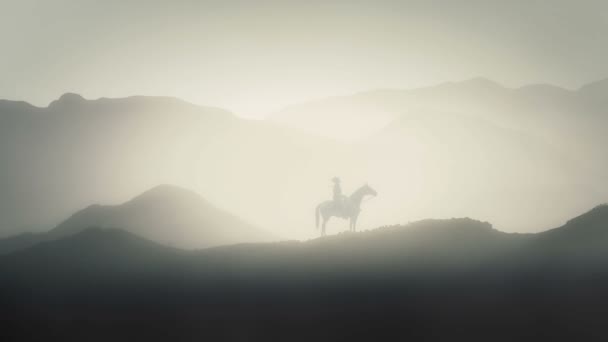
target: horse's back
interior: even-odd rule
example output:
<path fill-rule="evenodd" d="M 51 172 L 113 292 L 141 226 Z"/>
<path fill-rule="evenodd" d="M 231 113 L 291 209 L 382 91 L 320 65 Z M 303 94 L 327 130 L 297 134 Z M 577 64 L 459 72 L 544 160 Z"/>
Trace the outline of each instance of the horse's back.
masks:
<path fill-rule="evenodd" d="M 331 200 L 327 200 L 323 202 L 321 202 L 318 206 L 318 208 L 323 209 L 321 210 L 331 208 L 333 205 L 333 201 Z"/>

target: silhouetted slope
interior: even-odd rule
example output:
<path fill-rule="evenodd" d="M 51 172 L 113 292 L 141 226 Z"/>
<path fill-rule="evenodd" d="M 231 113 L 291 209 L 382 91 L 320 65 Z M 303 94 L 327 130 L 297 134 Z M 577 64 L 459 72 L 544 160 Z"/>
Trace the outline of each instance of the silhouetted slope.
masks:
<path fill-rule="evenodd" d="M 179 270 L 184 263 L 184 251 L 160 245 L 125 231 L 117 229 L 91 227 L 60 239 L 43 241 L 30 248 L 20 250 L 0 258 L 0 272 L 11 277 L 5 283 L 6 288 L 20 288 L 24 286 L 32 289 L 34 295 L 43 295 L 50 292 L 62 296 L 77 296 L 81 294 L 92 296 L 147 288 L 154 277 L 169 274 L 171 270 Z"/>
<path fill-rule="evenodd" d="M 417 222 L 404 226 L 396 226 L 381 228 L 342 238 L 330 238 L 316 242 L 316 248 L 339 249 L 344 245 L 344 258 L 359 254 L 360 259 L 376 258 L 376 262 L 381 263 L 386 260 L 393 260 L 397 266 L 411 264 L 420 267 L 428 267 L 434 265 L 476 267 L 482 265 L 492 264 L 509 255 L 518 244 L 522 242 L 525 235 L 504 233 L 496 230 L 487 222 L 481 222 L 467 218 L 465 219 L 435 220 L 426 220 Z"/>
<path fill-rule="evenodd" d="M 0 255 L 8 254 L 8 253 L 32 246 L 38 243 L 47 239 L 47 235 L 44 233 L 24 233 L 2 239 L 0 239 Z"/>
<path fill-rule="evenodd" d="M 157 244 L 122 230 L 93 228 L 72 230 L 65 237 L 45 242 L 0 258 L 0 272 L 14 279 L 12 283 L 44 281 L 44 277 L 52 277 L 52 283 L 60 287 L 62 283 L 72 284 L 74 276 L 87 283 L 87 277 L 112 279 L 130 284 L 133 280 L 123 274 L 127 268 L 145 277 L 162 278 L 169 282 L 187 279 L 192 287 L 203 286 L 198 282 L 213 283 L 228 281 L 231 286 L 237 286 L 240 281 L 250 285 L 271 283 L 295 285 L 299 283 L 318 284 L 324 282 L 323 278 L 332 279 L 353 276 L 385 277 L 424 274 L 437 274 L 467 271 L 488 270 L 506 265 L 516 260 L 518 252 L 527 235 L 509 234 L 493 230 L 490 224 L 469 219 L 451 219 L 447 220 L 426 220 L 403 226 L 392 226 L 359 233 L 348 233 L 302 242 L 286 242 L 247 244 L 211 248 L 199 251 L 180 251 Z"/>
<path fill-rule="evenodd" d="M 469 219 L 429 220 L 358 233 L 346 233 L 304 242 L 237 245 L 187 252 L 161 246 L 124 231 L 92 228 L 58 240 L 46 242 L 0 258 L 0 272 L 5 280 L 0 283 L 0 304 L 9 315 L 4 320 L 4 332 L 29 336 L 84 337 L 97 330 L 96 339 L 114 339 L 121 336 L 144 333 L 151 341 L 170 333 L 173 338 L 272 339 L 289 336 L 296 340 L 381 339 L 400 337 L 415 340 L 485 340 L 502 341 L 525 340 L 602 340 L 606 335 L 603 313 L 607 305 L 608 261 L 591 270 L 571 273 L 572 265 L 558 264 L 562 267 L 547 267 L 546 258 L 560 257 L 551 246 L 561 246 L 558 250 L 572 241 L 572 249 L 587 249 L 589 240 L 602 239 L 607 215 L 605 207 L 599 207 L 555 230 L 535 235 L 506 234 L 495 230 L 487 223 Z M 111 323 L 99 330 L 100 322 Z"/>
<path fill-rule="evenodd" d="M 532 248 L 537 253 L 541 253 L 545 254 L 546 262 L 551 262 L 555 268 L 575 266 L 585 268 L 599 264 L 605 265 L 608 260 L 608 205 L 600 205 L 586 213 L 572 219 L 561 227 L 554 229 L 535 235 Z"/>
<path fill-rule="evenodd" d="M 359 233 L 348 233 L 302 242 L 281 242 L 266 244 L 247 244 L 212 248 L 196 252 L 185 253 L 183 261 L 195 265 L 198 270 L 214 270 L 218 272 L 237 272 L 241 270 L 273 270 L 277 271 L 287 266 L 295 271 L 333 268 L 340 272 L 360 269 L 364 271 L 371 267 L 395 267 L 402 270 L 436 266 L 445 267 L 474 267 L 491 264 L 508 255 L 527 235 L 503 233 L 493 229 L 490 224 L 468 219 L 453 219 L 448 220 L 426 220 L 403 226 L 385 227 Z M 98 226 L 113 227 L 106 222 L 91 219 L 113 218 L 97 208 L 91 216 L 87 215 L 86 210 L 76 215 L 49 233 L 54 239 L 9 255 L 11 260 L 19 260 L 22 256 L 33 255 L 41 256 L 37 260 L 44 264 L 58 265 L 88 263 L 87 258 L 76 257 L 82 253 L 93 255 L 100 252 L 99 259 L 114 253 L 114 244 L 117 252 L 128 260 L 130 249 L 134 252 L 149 249 L 158 249 L 160 245 L 146 241 L 133 234 L 118 230 L 86 229 Z M 142 204 L 164 190 L 164 186 L 144 194 Z M 138 206 L 138 201 L 127 204 Z M 67 259 L 70 255 L 75 256 L 71 260 Z M 35 266 L 35 262 L 28 265 Z"/>
<path fill-rule="evenodd" d="M 357 233 L 346 233 L 300 242 L 251 243 L 232 246 L 225 246 L 184 253 L 184 260 L 202 270 L 213 269 L 217 271 L 224 269 L 228 272 L 239 270 L 271 269 L 278 270 L 284 267 L 293 267 L 294 273 L 299 266 L 306 270 L 318 268 L 345 271 L 368 271 L 372 269 L 391 272 L 399 271 L 436 270 L 490 269 L 494 267 L 531 265 L 537 268 L 553 258 L 557 262 L 568 260 L 573 263 L 586 260 L 608 262 L 608 206 L 600 206 L 587 213 L 571 220 L 562 227 L 536 234 L 517 234 L 500 232 L 487 223 L 466 218 L 442 220 L 425 220 L 403 225 L 389 226 Z M 86 237 L 93 241 L 99 232 L 104 241 L 108 237 L 119 239 L 127 237 L 123 246 L 135 241 L 139 246 L 134 250 L 147 246 L 132 234 L 146 235 L 143 227 L 130 226 L 124 222 L 126 229 L 132 228 L 131 234 L 117 230 L 104 231 L 97 229 L 85 234 L 80 234 L 92 226 L 112 227 L 116 217 L 97 207 L 89 214 L 86 210 L 74 216 L 49 233 L 57 242 L 43 243 L 39 246 L 52 246 L 77 244 Z M 152 190 L 121 206 L 109 207 L 109 213 L 122 207 L 144 207 L 149 214 L 156 210 L 164 217 L 163 208 L 151 209 L 150 205 L 159 203 L 153 198 L 167 190 L 176 191 L 174 187 L 162 186 Z M 190 200 L 201 200 L 197 195 L 191 193 L 179 198 Z M 59 238 L 63 236 L 71 237 L 77 235 L 78 239 Z M 40 247 L 34 246 L 26 250 L 35 251 Z"/>
<path fill-rule="evenodd" d="M 184 254 L 183 251 L 158 244 L 120 229 L 108 228 L 89 227 L 64 238 L 42 242 L 33 247 L 14 252 L 3 259 L 3 265 L 8 265 L 18 272 L 28 268 L 35 269 L 32 273 L 38 277 L 42 274 L 52 277 L 57 276 L 82 276 L 84 271 L 88 275 L 101 274 L 107 271 L 121 271 L 128 267 L 131 271 L 143 271 L 142 267 L 157 267 L 171 261 Z"/>

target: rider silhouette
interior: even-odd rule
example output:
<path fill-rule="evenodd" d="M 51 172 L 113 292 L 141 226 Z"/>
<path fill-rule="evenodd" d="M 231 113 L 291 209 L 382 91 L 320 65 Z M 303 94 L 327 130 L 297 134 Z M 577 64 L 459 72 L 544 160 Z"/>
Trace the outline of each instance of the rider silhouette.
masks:
<path fill-rule="evenodd" d="M 332 180 L 333 184 L 334 182 L 333 191 L 333 200 L 336 207 L 340 210 L 342 210 L 344 206 L 344 196 L 343 196 L 339 178 L 335 176 Z"/>

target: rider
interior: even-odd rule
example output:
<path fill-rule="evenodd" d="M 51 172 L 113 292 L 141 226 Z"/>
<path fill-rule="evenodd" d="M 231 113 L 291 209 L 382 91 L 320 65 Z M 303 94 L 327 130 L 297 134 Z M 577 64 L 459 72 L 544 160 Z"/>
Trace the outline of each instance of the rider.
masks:
<path fill-rule="evenodd" d="M 331 179 L 334 184 L 333 189 L 333 200 L 337 208 L 342 209 L 344 204 L 344 196 L 343 196 L 339 177 L 335 177 Z"/>

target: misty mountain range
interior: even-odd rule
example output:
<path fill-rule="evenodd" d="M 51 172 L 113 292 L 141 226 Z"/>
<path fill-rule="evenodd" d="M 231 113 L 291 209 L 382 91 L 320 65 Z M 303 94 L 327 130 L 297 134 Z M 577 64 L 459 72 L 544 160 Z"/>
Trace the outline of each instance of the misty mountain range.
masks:
<path fill-rule="evenodd" d="M 0 134 L 2 138 L 0 153 L 3 163 L 0 178 L 4 190 L 0 206 L 2 231 L 42 230 L 58 223 L 65 217 L 80 208 L 97 203 L 120 203 L 159 184 L 170 183 L 197 189 L 199 193 L 214 195 L 213 202 L 225 207 L 218 199 L 228 202 L 233 209 L 246 208 L 256 212 L 264 202 L 254 200 L 252 190 L 263 193 L 265 182 L 251 180 L 259 168 L 267 178 L 284 173 L 295 163 L 275 166 L 274 172 L 263 167 L 268 158 L 279 158 L 288 164 L 293 157 L 289 157 L 300 145 L 297 132 L 277 128 L 273 130 L 273 125 L 238 119 L 226 111 L 192 105 L 176 99 L 168 98 L 135 97 L 123 99 L 103 99 L 88 101 L 75 94 L 66 94 L 46 108 L 37 108 L 24 103 L 5 101 L 0 102 Z M 250 178 L 240 179 L 246 169 Z M 250 197 L 238 197 L 239 193 Z"/>
<path fill-rule="evenodd" d="M 75 94 L 66 94 L 43 109 L 22 102 L 0 101 L 0 157 L 3 161 L 0 177 L 3 194 L 0 203 L 0 228 L 4 236 L 29 231 L 45 231 L 79 209 L 97 203 L 121 203 L 159 184 L 169 183 L 196 190 L 212 203 L 253 224 L 290 239 L 312 237 L 310 208 L 329 197 L 329 178 L 340 175 L 348 193 L 367 180 L 382 196 L 366 205 L 359 224 L 366 228 L 424 218 L 470 216 L 493 222 L 503 231 L 542 231 L 604 200 L 608 195 L 606 172 L 605 101 L 608 85 L 605 80 L 571 91 L 544 84 L 511 89 L 481 78 L 468 81 L 410 90 L 380 90 L 295 105 L 259 121 L 244 120 L 222 109 L 197 106 L 173 98 L 151 97 L 87 100 Z M 342 231 L 346 227 L 338 221 L 330 223 L 330 232 Z"/>
<path fill-rule="evenodd" d="M 464 114 L 529 133 L 551 137 L 551 134 L 559 134 L 561 130 L 568 130 L 572 135 L 584 133 L 578 129 L 590 129 L 597 120 L 605 120 L 604 111 L 608 89 L 608 79 L 588 84 L 577 90 L 569 90 L 547 84 L 536 84 L 515 88 L 508 88 L 485 78 L 477 78 L 462 82 L 451 82 L 429 87 L 408 90 L 390 89 L 375 90 L 347 96 L 334 97 L 292 106 L 272 115 L 271 119 L 327 136 L 349 138 L 356 138 L 360 135 L 350 130 L 362 129 L 360 123 L 364 124 L 365 134 L 373 134 L 379 127 L 405 115 L 416 115 L 418 111 L 429 111 L 442 112 L 447 115 Z M 350 120 L 352 124 L 337 132 L 331 129 L 333 125 L 323 126 L 316 123 L 326 121 L 334 124 Z"/>

